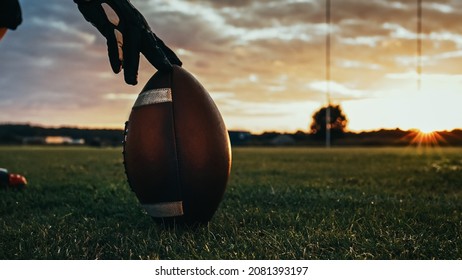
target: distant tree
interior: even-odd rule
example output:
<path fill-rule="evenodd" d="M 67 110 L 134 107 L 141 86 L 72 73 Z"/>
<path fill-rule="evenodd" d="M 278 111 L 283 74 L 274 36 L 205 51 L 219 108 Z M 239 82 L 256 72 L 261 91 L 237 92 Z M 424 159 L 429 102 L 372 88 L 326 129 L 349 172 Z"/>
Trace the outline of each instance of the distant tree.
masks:
<path fill-rule="evenodd" d="M 340 138 L 344 135 L 348 121 L 340 106 L 341 105 L 333 105 L 331 104 L 321 108 L 313 114 L 312 118 L 312 122 L 310 126 L 310 133 L 317 139 L 324 139 L 326 136 L 326 111 L 329 106 L 330 112 L 330 120 L 329 124 L 331 136 L 332 139 Z"/>

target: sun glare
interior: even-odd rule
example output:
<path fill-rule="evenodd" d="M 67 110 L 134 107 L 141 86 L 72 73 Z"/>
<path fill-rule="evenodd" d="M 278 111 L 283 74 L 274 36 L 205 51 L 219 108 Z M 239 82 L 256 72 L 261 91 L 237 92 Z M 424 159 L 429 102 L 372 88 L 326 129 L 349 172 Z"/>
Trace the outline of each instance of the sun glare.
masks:
<path fill-rule="evenodd" d="M 445 139 L 438 133 L 439 132 L 433 131 L 414 130 L 408 135 L 411 139 L 410 143 L 419 147 L 423 146 L 430 147 L 435 147 L 445 143 Z"/>
<path fill-rule="evenodd" d="M 418 133 L 424 135 L 430 135 L 434 133 L 436 132 L 431 128 L 427 127 L 428 128 L 422 127 L 418 129 Z"/>
<path fill-rule="evenodd" d="M 415 129 L 425 134 L 435 131 L 450 130 L 460 126 L 460 110 L 458 107 L 462 100 L 462 96 L 457 92 L 462 89 L 459 76 L 443 82 L 441 77 L 426 75 L 422 81 L 422 85 L 420 89 L 416 89 L 415 81 L 406 76 L 397 79 L 382 93 L 389 96 L 381 103 L 389 108 L 389 115 L 387 127 L 393 127 L 393 121 L 395 126 L 405 130 Z"/>

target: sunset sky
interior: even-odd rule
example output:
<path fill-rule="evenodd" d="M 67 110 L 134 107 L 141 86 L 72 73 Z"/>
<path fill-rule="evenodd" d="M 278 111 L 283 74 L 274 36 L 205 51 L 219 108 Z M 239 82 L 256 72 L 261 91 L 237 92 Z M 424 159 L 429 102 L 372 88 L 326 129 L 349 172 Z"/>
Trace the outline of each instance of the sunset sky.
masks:
<path fill-rule="evenodd" d="M 299 130 L 307 131 L 313 113 L 326 103 L 325 58 L 325 0 L 132 0 L 133 4 L 142 12 L 156 34 L 180 56 L 186 69 L 193 73 L 207 89 L 217 104 L 229 129 L 240 129 L 258 132 L 274 130 L 292 132 Z M 349 120 L 348 129 L 355 131 L 391 128 L 433 130 L 451 130 L 462 126 L 462 0 L 423 0 L 423 70 L 421 91 L 417 90 L 416 62 L 417 0 L 332 0 L 332 13 L 332 67 L 331 100 L 341 105 Z M 0 122 L 29 123 L 51 126 L 70 125 L 74 126 L 122 128 L 136 97 L 155 69 L 142 59 L 138 86 L 125 85 L 122 75 L 113 75 L 108 61 L 105 39 L 85 20 L 72 0 L 21 0 L 24 22 L 16 31 L 9 31 L 0 43 Z"/>

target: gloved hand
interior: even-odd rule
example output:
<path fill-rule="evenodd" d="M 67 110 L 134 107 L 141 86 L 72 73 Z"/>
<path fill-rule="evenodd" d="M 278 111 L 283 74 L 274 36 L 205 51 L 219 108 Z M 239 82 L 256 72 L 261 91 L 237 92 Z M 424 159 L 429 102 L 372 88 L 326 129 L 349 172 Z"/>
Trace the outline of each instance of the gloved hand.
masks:
<path fill-rule="evenodd" d="M 9 173 L 7 169 L 1 168 L 0 169 L 0 189 L 8 189 L 21 190 L 25 188 L 27 184 L 27 181 L 24 176 L 16 174 L 13 174 Z"/>
<path fill-rule="evenodd" d="M 85 19 L 91 23 L 100 31 L 107 41 L 109 60 L 114 73 L 119 73 L 123 67 L 126 83 L 134 85 L 137 84 L 137 77 L 140 55 L 141 52 L 152 65 L 160 71 L 170 71 L 173 63 L 181 67 L 182 63 L 172 50 L 165 45 L 151 30 L 145 19 L 137 9 L 127 0 L 74 0 Z"/>
<path fill-rule="evenodd" d="M 14 30 L 21 24 L 22 20 L 22 18 L 20 6 L 17 0 L 1 0 L 0 3 L 0 28 L 3 28 L 2 27 Z"/>

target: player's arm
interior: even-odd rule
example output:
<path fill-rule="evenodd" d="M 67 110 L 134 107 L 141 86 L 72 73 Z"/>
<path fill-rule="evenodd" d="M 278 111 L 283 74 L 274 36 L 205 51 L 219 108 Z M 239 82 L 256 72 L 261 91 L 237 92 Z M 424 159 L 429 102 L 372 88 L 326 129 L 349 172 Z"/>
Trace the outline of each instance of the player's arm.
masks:
<path fill-rule="evenodd" d="M 20 6 L 18 1 L 16 0 L 1 0 L 0 3 L 0 28 L 6 28 L 14 30 L 21 24 L 22 20 L 22 16 Z"/>
<path fill-rule="evenodd" d="M 170 71 L 173 63 L 181 67 L 182 63 L 172 50 L 165 45 L 151 30 L 145 19 L 137 9 L 127 0 L 74 0 L 85 19 L 91 23 L 100 31 L 107 41 L 109 60 L 114 73 L 119 73 L 123 68 L 126 83 L 134 85 L 137 84 L 137 78 L 140 55 L 141 52 L 152 65 L 160 71 Z"/>

